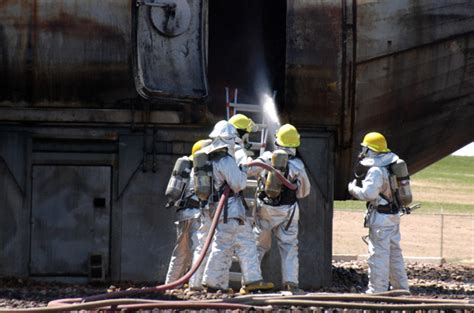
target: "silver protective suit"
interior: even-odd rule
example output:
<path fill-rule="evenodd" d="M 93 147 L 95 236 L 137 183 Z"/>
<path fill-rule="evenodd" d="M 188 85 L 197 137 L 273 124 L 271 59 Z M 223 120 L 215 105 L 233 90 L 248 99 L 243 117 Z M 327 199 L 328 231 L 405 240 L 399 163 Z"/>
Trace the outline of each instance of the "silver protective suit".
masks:
<path fill-rule="evenodd" d="M 232 255 L 235 254 L 239 261 L 242 273 L 244 283 L 246 284 L 262 280 L 261 272 L 257 256 L 255 241 L 250 224 L 246 221 L 245 210 L 241 197 L 238 193 L 246 187 L 247 177 L 246 173 L 240 170 L 235 159 L 230 154 L 212 162 L 213 170 L 213 180 L 215 190 L 221 190 L 226 183 L 236 196 L 230 196 L 227 203 L 228 217 L 227 223 L 223 222 L 222 214 L 214 236 L 208 261 L 204 272 L 203 283 L 210 288 L 219 289 L 227 289 L 229 281 L 229 272 L 232 261 Z M 220 146 L 219 140 L 216 140 L 207 148 L 210 153 L 216 147 Z"/>
<path fill-rule="evenodd" d="M 249 152 L 239 144 L 238 144 L 236 145 L 235 146 L 235 157 L 236 163 L 240 166 L 248 163 L 252 161 L 252 159 L 249 155 Z"/>
<path fill-rule="evenodd" d="M 200 227 L 200 218 L 201 212 L 199 208 L 188 207 L 186 206 L 182 209 L 176 209 L 175 220 L 177 236 L 177 240 L 171 257 L 166 278 L 166 283 L 170 283 L 180 278 L 191 265 L 191 263 L 193 256 L 193 252 L 198 245 L 198 231 Z M 193 191 L 193 174 L 191 171 L 190 180 L 186 186 L 184 198 L 185 199 L 191 198 L 197 201 L 198 200 Z"/>
<path fill-rule="evenodd" d="M 348 187 L 349 191 L 355 198 L 369 202 L 369 207 L 366 216 L 366 225 L 369 229 L 369 237 L 368 244 L 369 256 L 368 260 L 369 270 L 369 281 L 367 293 L 375 293 L 387 291 L 390 283 L 394 289 L 400 289 L 409 290 L 408 282 L 403 259 L 402 252 L 400 245 L 400 214 L 386 214 L 377 212 L 375 208 L 379 205 L 385 205 L 389 203 L 379 194 L 384 194 L 386 199 L 391 200 L 392 196 L 389 180 L 389 174 L 387 166 L 397 160 L 398 156 L 392 152 L 379 154 L 369 151 L 367 156 L 361 162 L 362 164 L 370 167 L 365 178 L 362 182 L 362 187 L 358 187 L 355 182 L 351 182 Z"/>
<path fill-rule="evenodd" d="M 291 284 L 297 286 L 299 282 L 298 275 L 299 269 L 298 246 L 298 236 L 299 206 L 297 202 L 290 205 L 271 206 L 258 199 L 256 224 L 254 231 L 257 241 L 258 256 L 260 263 L 266 253 L 271 248 L 272 232 L 275 237 L 278 244 L 281 260 L 283 284 Z M 296 198 L 303 198 L 309 195 L 311 186 L 303 162 L 297 158 L 290 158 L 288 162 L 288 178 L 292 183 L 296 183 L 298 187 L 296 194 Z M 271 165 L 271 161 L 272 153 L 268 151 L 256 160 Z M 259 174 L 265 177 L 266 171 L 261 171 L 258 167 L 253 167 L 249 170 L 253 175 Z M 285 149 L 291 155 L 295 154 L 295 149 Z M 291 218 L 291 223 L 287 229 L 285 229 L 290 221 Z M 295 209 L 292 220 L 291 217 L 293 210 Z"/>
<path fill-rule="evenodd" d="M 197 245 L 194 250 L 193 255 L 193 264 L 198 260 L 202 252 L 205 242 L 207 239 L 211 223 L 210 213 L 208 207 L 202 209 L 202 212 L 199 218 L 199 227 L 196 234 L 197 241 Z M 209 248 L 200 266 L 196 271 L 191 277 L 189 281 L 189 287 L 196 290 L 202 289 L 202 283 L 204 271 L 206 266 L 210 251 Z"/>
<path fill-rule="evenodd" d="M 192 252 L 197 244 L 198 240 L 197 233 L 200 224 L 197 219 L 191 219 L 182 221 L 176 222 L 177 240 L 170 261 L 165 283 L 167 284 L 175 281 L 184 275 L 187 269 L 191 266 L 192 256 Z"/>

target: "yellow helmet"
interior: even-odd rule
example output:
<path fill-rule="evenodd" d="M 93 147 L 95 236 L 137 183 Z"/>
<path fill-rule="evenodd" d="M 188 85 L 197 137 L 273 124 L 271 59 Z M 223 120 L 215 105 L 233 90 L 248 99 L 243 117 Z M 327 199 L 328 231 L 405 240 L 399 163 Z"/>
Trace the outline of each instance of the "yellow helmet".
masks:
<path fill-rule="evenodd" d="M 255 123 L 248 117 L 242 114 L 237 114 L 233 116 L 227 121 L 231 124 L 238 130 L 243 130 L 250 133 L 250 132 L 254 131 L 255 127 Z"/>
<path fill-rule="evenodd" d="M 276 141 L 277 145 L 284 147 L 293 148 L 299 147 L 300 145 L 300 135 L 297 130 L 293 125 L 289 124 L 285 124 L 279 128 L 276 134 Z"/>
<path fill-rule="evenodd" d="M 381 153 L 390 152 L 390 150 L 387 146 L 387 142 L 385 138 L 381 133 L 375 132 L 370 132 L 365 135 L 363 141 L 361 145 L 366 147 L 376 152 Z"/>
<path fill-rule="evenodd" d="M 210 139 L 203 139 L 194 143 L 193 147 L 192 148 L 192 155 L 190 156 L 191 160 L 192 158 L 196 152 L 197 152 L 203 148 L 209 145 L 213 141 Z"/>

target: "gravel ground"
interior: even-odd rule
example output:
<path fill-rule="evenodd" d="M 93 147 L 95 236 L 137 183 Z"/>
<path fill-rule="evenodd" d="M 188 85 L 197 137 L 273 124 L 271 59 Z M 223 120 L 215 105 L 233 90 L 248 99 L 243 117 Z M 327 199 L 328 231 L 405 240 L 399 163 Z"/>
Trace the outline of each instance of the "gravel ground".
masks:
<path fill-rule="evenodd" d="M 113 290 L 121 290 L 133 287 L 153 286 L 158 283 L 140 284 L 123 282 L 112 285 L 78 285 L 35 281 L 28 279 L 6 278 L 0 278 L 0 308 L 25 308 L 46 306 L 49 301 L 56 299 L 82 297 L 102 293 Z M 407 268 L 412 295 L 436 298 L 450 298 L 455 299 L 474 298 L 474 266 L 470 265 L 446 264 L 441 265 L 421 264 L 409 264 Z M 352 293 L 359 293 L 364 291 L 367 285 L 367 269 L 366 262 L 356 261 L 340 262 L 333 263 L 333 285 L 315 291 L 323 292 Z M 176 299 L 197 300 L 233 297 L 233 293 L 207 293 L 178 289 L 169 291 L 165 294 L 148 295 L 147 298 L 172 300 Z"/>

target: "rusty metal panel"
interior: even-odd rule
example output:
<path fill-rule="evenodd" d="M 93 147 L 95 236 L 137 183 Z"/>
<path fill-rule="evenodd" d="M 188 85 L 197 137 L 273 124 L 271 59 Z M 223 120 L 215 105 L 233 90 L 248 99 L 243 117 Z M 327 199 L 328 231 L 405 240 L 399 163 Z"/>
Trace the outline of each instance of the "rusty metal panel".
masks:
<path fill-rule="evenodd" d="M 0 77 L 4 78 L 0 87 L 0 101 L 5 100 L 12 101 L 19 106 L 25 106 L 25 102 L 40 106 L 84 106 L 103 107 L 112 104 L 119 99 L 136 96 L 131 69 L 129 63 L 131 52 L 131 1 L 125 0 L 28 0 L 24 1 L 12 0 L 3 0 L 0 4 Z"/>
<path fill-rule="evenodd" d="M 285 107 L 288 114 L 288 119 L 297 125 L 318 126 L 336 125 L 340 124 L 341 104 L 340 81 L 342 56 L 341 35 L 342 13 L 340 1 L 326 0 L 306 0 L 302 1 L 287 1 L 287 24 L 286 61 Z M 315 112 L 309 115 L 308 112 Z"/>
<path fill-rule="evenodd" d="M 205 20 L 207 8 L 207 1 L 197 0 L 190 1 L 186 0 L 173 0 L 169 1 L 155 0 L 140 0 L 136 15 L 136 44 L 134 72 L 137 91 L 146 98 L 153 97 L 180 98 L 201 98 L 207 96 L 207 82 L 205 64 L 206 49 L 205 44 Z"/>
<path fill-rule="evenodd" d="M 151 111 L 144 115 L 142 111 L 115 110 L 113 109 L 81 109 L 71 108 L 67 109 L 57 108 L 4 108 L 0 107 L 0 122 L 32 122 L 55 123 L 89 123 L 126 124 L 142 125 L 143 124 L 178 124 L 182 122 L 183 116 L 182 112 L 170 111 Z"/>
<path fill-rule="evenodd" d="M 91 253 L 103 255 L 105 272 L 107 272 L 109 255 L 111 177 L 111 167 L 103 166 L 63 166 L 35 165 L 32 171 L 32 202 L 30 275 L 88 276 L 88 258 Z"/>
<path fill-rule="evenodd" d="M 472 33 L 452 39 L 434 43 L 357 65 L 357 91 L 354 136 L 353 146 L 356 147 L 365 133 L 371 130 L 377 130 L 387 135 L 390 147 L 407 161 L 410 171 L 415 172 L 449 154 L 473 140 L 474 130 L 472 123 L 474 116 L 474 36 Z"/>
<path fill-rule="evenodd" d="M 357 10 L 358 45 L 357 56 L 358 62 L 412 48 L 462 34 L 474 31 L 474 0 L 397 0 L 359 0 Z"/>
<path fill-rule="evenodd" d="M 336 198 L 340 199 L 348 196 L 345 182 L 351 179 L 353 162 L 355 162 L 359 144 L 366 132 L 376 130 L 385 134 L 392 149 L 407 161 L 410 172 L 414 173 L 448 155 L 474 139 L 474 131 L 472 127 L 474 94 L 473 70 L 474 2 L 467 0 L 444 0 L 428 1 L 404 0 L 400 1 L 378 0 L 358 0 L 355 13 L 356 23 L 355 39 L 357 48 L 355 51 L 357 63 L 354 69 L 355 83 L 355 103 L 352 109 L 353 121 L 351 144 L 337 155 L 337 176 L 341 178 L 341 183 L 336 182 Z"/>

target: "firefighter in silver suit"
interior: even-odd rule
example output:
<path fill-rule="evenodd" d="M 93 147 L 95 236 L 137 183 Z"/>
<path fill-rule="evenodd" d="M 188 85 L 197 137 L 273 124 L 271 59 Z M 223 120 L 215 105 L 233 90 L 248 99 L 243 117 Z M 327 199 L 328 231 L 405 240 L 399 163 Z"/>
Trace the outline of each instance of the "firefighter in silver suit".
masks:
<path fill-rule="evenodd" d="M 409 290 L 409 286 L 400 244 L 400 211 L 392 205 L 394 200 L 390 185 L 388 165 L 397 161 L 399 157 L 388 149 L 386 139 L 381 133 L 371 132 L 364 137 L 362 144 L 362 157 L 361 164 L 369 168 L 360 188 L 355 180 L 348 185 L 348 192 L 359 200 L 369 201 L 364 226 L 369 228 L 368 246 L 369 252 L 368 264 L 369 268 L 369 281 L 367 293 L 377 293 L 387 291 L 390 283 L 394 289 Z"/>
<path fill-rule="evenodd" d="M 227 290 L 229 281 L 229 272 L 232 260 L 232 256 L 235 252 L 240 264 L 244 283 L 250 290 L 261 289 L 272 289 L 274 284 L 262 282 L 262 277 L 257 255 L 257 251 L 250 224 L 246 221 L 245 210 L 239 192 L 246 187 L 247 174 L 238 167 L 234 157 L 236 139 L 239 140 L 237 130 L 228 121 L 219 121 L 209 136 L 214 141 L 204 149 L 208 154 L 212 165 L 212 173 L 214 190 L 221 191 L 226 183 L 230 187 L 231 193 L 218 225 L 214 236 L 208 261 L 204 272 L 203 283 L 209 290 Z M 235 240 L 239 234 L 239 241 Z"/>
<path fill-rule="evenodd" d="M 176 208 L 175 219 L 177 238 L 175 246 L 173 250 L 168 269 L 165 283 L 170 283 L 175 281 L 185 274 L 185 271 L 191 266 L 191 262 L 193 258 L 193 253 L 198 245 L 199 241 L 199 231 L 201 224 L 201 210 L 199 207 L 199 202 L 193 190 L 193 176 L 191 172 L 189 183 L 186 185 L 184 194 L 182 204 Z M 200 140 L 192 146 L 192 154 L 188 159 L 192 161 L 192 156 L 210 142 L 209 140 Z"/>
<path fill-rule="evenodd" d="M 256 224 L 254 230 L 257 240 L 258 253 L 260 262 L 265 254 L 271 247 L 272 234 L 276 237 L 279 248 L 281 259 L 283 289 L 295 292 L 300 292 L 298 275 L 299 269 L 298 246 L 298 233 L 299 209 L 297 199 L 303 198 L 309 195 L 311 186 L 302 160 L 296 156 L 296 148 L 300 146 L 300 136 L 295 127 L 289 124 L 285 124 L 277 130 L 275 145 L 279 151 L 283 150 L 287 154 L 288 160 L 285 175 L 287 179 L 298 187 L 296 191 L 292 191 L 283 186 L 281 192 L 277 198 L 271 198 L 265 191 L 264 185 L 267 175 L 266 171 L 261 171 L 257 167 L 253 167 L 249 170 L 249 174 L 253 175 L 260 174 L 264 181 L 259 185 Z M 272 152 L 267 151 L 260 157 L 256 160 L 269 164 L 272 164 Z"/>

